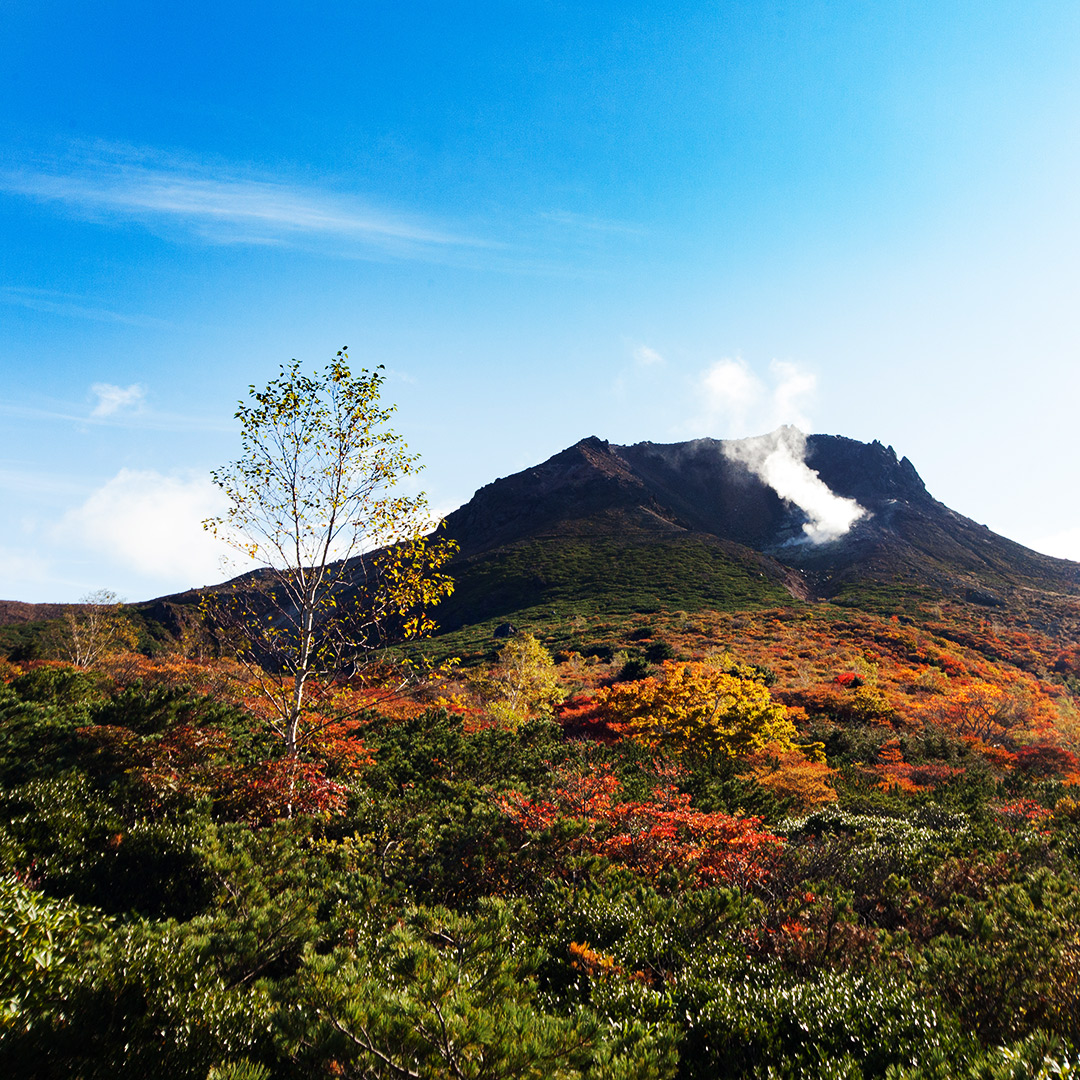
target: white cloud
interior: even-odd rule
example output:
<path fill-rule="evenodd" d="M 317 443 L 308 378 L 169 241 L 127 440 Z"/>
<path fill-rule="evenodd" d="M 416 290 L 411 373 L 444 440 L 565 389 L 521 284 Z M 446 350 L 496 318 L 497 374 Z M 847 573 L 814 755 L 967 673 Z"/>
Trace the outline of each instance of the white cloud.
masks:
<path fill-rule="evenodd" d="M 807 430 L 811 425 L 803 410 L 806 403 L 811 400 L 816 391 L 817 380 L 815 375 L 801 370 L 793 362 L 773 360 L 770 365 L 770 372 L 774 383 L 771 394 L 771 405 L 773 412 L 773 422 L 770 426 L 778 426 L 788 424 Z"/>
<path fill-rule="evenodd" d="M 699 388 L 702 393 L 702 402 L 710 423 L 720 420 L 726 420 L 739 428 L 744 424 L 749 413 L 760 404 L 765 394 L 764 384 L 750 370 L 742 358 L 726 358 L 712 363 L 699 378 Z"/>
<path fill-rule="evenodd" d="M 223 545 L 203 531 L 200 521 L 221 511 L 224 502 L 219 489 L 203 476 L 188 474 L 164 475 L 155 471 L 125 469 L 91 494 L 81 506 L 67 512 L 54 531 L 54 541 L 67 547 L 95 553 L 122 575 L 135 574 L 166 589 L 178 589 L 220 580 Z"/>
<path fill-rule="evenodd" d="M 145 397 L 145 390 L 140 384 L 133 384 L 125 388 L 106 383 L 96 383 L 91 386 L 91 391 L 97 399 L 97 403 L 91 412 L 91 416 L 99 418 L 113 415 L 122 409 L 139 408 Z"/>
<path fill-rule="evenodd" d="M 741 357 L 720 359 L 711 363 L 695 380 L 696 402 L 699 410 L 685 426 L 695 434 L 714 434 L 724 437 L 735 437 L 774 429 L 786 423 L 807 429 L 811 426 L 804 409 L 816 391 L 816 376 L 791 362 L 773 360 L 769 367 L 769 380 L 762 379 Z"/>

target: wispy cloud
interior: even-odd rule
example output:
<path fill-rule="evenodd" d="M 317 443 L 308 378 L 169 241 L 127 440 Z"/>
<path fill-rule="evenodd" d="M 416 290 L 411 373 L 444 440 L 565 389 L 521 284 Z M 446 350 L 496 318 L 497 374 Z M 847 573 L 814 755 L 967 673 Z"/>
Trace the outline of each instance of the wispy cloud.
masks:
<path fill-rule="evenodd" d="M 21 495 L 48 496 L 57 495 L 70 496 L 84 491 L 86 482 L 69 471 L 61 473 L 49 473 L 27 466 L 22 462 L 0 460 L 0 491 Z"/>
<path fill-rule="evenodd" d="M 613 219 L 599 218 L 569 211 L 555 210 L 540 214 L 544 220 L 563 227 L 597 233 L 619 234 L 630 236 L 644 235 L 647 231 L 643 226 Z"/>
<path fill-rule="evenodd" d="M 234 425 L 219 417 L 213 418 L 161 412 L 146 407 L 137 411 L 121 409 L 104 414 L 65 402 L 50 403 L 45 407 L 0 402 L 0 416 L 39 422 L 71 423 L 81 425 L 120 427 L 160 431 L 233 431 Z"/>
<path fill-rule="evenodd" d="M 287 243 L 320 238 L 378 247 L 404 256 L 438 248 L 475 248 L 491 246 L 488 242 L 462 235 L 422 220 L 373 208 L 355 197 L 239 174 L 235 171 L 156 155 L 150 152 L 101 148 L 51 165 L 0 170 L 0 190 L 45 202 L 59 203 L 90 216 L 178 224 L 210 241 L 230 243 Z"/>
<path fill-rule="evenodd" d="M 91 417 L 100 418 L 114 415 L 122 410 L 139 409 L 145 399 L 146 389 L 138 384 L 122 387 L 107 383 L 94 383 L 91 388 L 91 392 L 98 400 L 91 412 Z"/>
<path fill-rule="evenodd" d="M 0 303 L 67 317 L 86 319 L 99 322 L 114 323 L 153 328 L 166 328 L 172 326 L 167 321 L 150 317 L 117 312 L 99 305 L 89 298 L 55 291 L 11 286 L 0 286 Z"/>
<path fill-rule="evenodd" d="M 642 367 L 647 367 L 661 365 L 665 364 L 665 359 L 659 352 L 647 345 L 641 344 L 636 347 L 633 354 L 636 364 Z"/>

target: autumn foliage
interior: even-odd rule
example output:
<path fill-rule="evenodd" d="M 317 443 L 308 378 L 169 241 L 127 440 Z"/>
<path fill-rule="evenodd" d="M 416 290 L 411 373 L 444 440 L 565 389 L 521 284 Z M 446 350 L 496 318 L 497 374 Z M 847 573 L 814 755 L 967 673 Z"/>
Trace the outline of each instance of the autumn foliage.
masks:
<path fill-rule="evenodd" d="M 4 958 L 0 1061 L 12 1075 L 37 1075 L 39 1061 L 57 1062 L 56 1075 L 170 1075 L 179 1078 L 401 1075 L 617 1076 L 671 1080 L 784 1076 L 872 1078 L 939 1076 L 1070 1075 L 1080 1012 L 1080 731 L 1069 651 L 1033 632 L 944 619 L 929 625 L 798 606 L 769 612 L 656 614 L 593 628 L 582 619 L 556 661 L 539 633 L 473 656 L 470 670 L 433 681 L 412 699 L 387 680 L 315 679 L 306 684 L 298 754 L 286 755 L 257 676 L 226 661 L 113 654 L 89 670 L 51 662 L 0 665 L 0 955 Z"/>
<path fill-rule="evenodd" d="M 607 767 L 599 766 L 587 771 L 577 769 L 563 770 L 545 798 L 535 798 L 512 790 L 496 800 L 501 810 L 527 834 L 543 833 L 565 818 L 588 826 L 568 847 L 568 853 L 601 855 L 653 880 L 664 871 L 677 871 L 700 883 L 715 881 L 746 886 L 764 881 L 782 846 L 779 838 L 761 826 L 759 818 L 695 811 L 688 796 L 679 792 L 672 782 L 657 784 L 645 800 L 624 799 L 618 778 Z"/>
<path fill-rule="evenodd" d="M 834 801 L 838 798 L 832 783 L 837 771 L 826 764 L 821 748 L 788 748 L 779 743 L 772 743 L 748 756 L 742 766 L 742 773 L 770 791 L 798 811 L 806 811 Z"/>
<path fill-rule="evenodd" d="M 793 748 L 797 733 L 783 705 L 773 701 L 767 688 L 756 681 L 720 671 L 705 662 L 664 662 L 660 675 L 602 690 L 596 696 L 600 716 L 616 731 L 652 748 L 668 750 L 680 758 L 728 759 L 744 756 L 774 745 L 786 751 Z"/>

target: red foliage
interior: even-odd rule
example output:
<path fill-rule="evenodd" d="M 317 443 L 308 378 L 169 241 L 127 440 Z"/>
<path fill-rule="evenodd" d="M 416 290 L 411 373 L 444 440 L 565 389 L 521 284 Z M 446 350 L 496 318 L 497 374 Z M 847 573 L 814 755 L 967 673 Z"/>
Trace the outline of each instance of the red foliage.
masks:
<path fill-rule="evenodd" d="M 996 813 L 1007 823 L 1016 826 L 1034 823 L 1044 820 L 1052 816 L 1053 812 L 1034 800 L 1026 798 L 1020 798 L 1011 802 L 999 804 L 994 808 Z"/>
<path fill-rule="evenodd" d="M 305 746 L 305 752 L 336 776 L 346 776 L 354 774 L 373 762 L 372 751 L 361 741 L 358 732 L 367 725 L 365 721 L 353 719 L 333 720 L 324 720 L 318 717 L 311 717 L 308 723 L 310 733 Z"/>
<path fill-rule="evenodd" d="M 221 812 L 262 825 L 282 816 L 306 814 L 326 816 L 344 812 L 347 788 L 326 776 L 327 761 L 265 760 L 240 768 L 230 761 L 233 741 L 217 728 L 179 725 L 157 738 L 146 740 L 123 726 L 98 725 L 81 728 L 77 734 L 93 748 L 89 757 L 100 768 L 122 771 L 142 787 L 149 807 L 157 811 L 175 800 L 210 795 Z M 349 761 L 362 757 L 361 764 L 371 759 L 361 743 L 350 744 Z"/>
<path fill-rule="evenodd" d="M 988 744 L 975 736 L 963 736 L 961 741 L 980 755 L 994 769 L 999 772 L 1007 772 L 1015 767 L 1017 759 L 1016 755 L 1003 747 Z"/>
<path fill-rule="evenodd" d="M 532 832 L 549 828 L 562 817 L 586 821 L 591 826 L 579 842 L 580 851 L 606 856 L 651 879 L 670 868 L 688 871 L 700 883 L 718 881 L 745 887 L 766 879 L 781 849 L 783 841 L 760 826 L 760 818 L 701 812 L 691 808 L 689 797 L 670 784 L 659 784 L 646 801 L 618 801 L 622 786 L 606 766 L 589 773 L 564 773 L 545 801 L 534 800 L 516 791 L 498 798 L 498 807 L 524 830 Z"/>
<path fill-rule="evenodd" d="M 619 737 L 607 723 L 602 713 L 602 706 L 590 695 L 579 695 L 565 701 L 556 708 L 556 716 L 567 735 L 572 738 L 585 738 L 606 743 L 614 743 Z"/>
<path fill-rule="evenodd" d="M 844 672 L 835 676 L 833 681 L 843 687 L 854 689 L 863 685 L 863 680 L 856 672 Z"/>
<path fill-rule="evenodd" d="M 1074 754 L 1060 747 L 1050 744 L 1040 743 L 1020 748 L 1015 755 L 1017 766 L 1024 773 L 1042 778 L 1060 778 L 1074 776 L 1080 771 L 1080 762 Z"/>
<path fill-rule="evenodd" d="M 228 810 L 253 824 L 264 825 L 283 817 L 301 815 L 328 817 L 342 813 L 346 807 L 347 791 L 345 785 L 326 778 L 321 764 L 288 758 L 263 761 L 234 775 L 234 781 L 223 801 Z"/>
<path fill-rule="evenodd" d="M 170 796 L 181 792 L 218 794 L 228 781 L 228 769 L 223 758 L 232 748 L 232 742 L 226 734 L 215 728 L 181 725 L 167 732 L 159 740 L 147 740 L 136 752 L 136 756 L 144 763 L 135 770 L 137 776 L 153 793 L 157 801 L 163 802 Z"/>

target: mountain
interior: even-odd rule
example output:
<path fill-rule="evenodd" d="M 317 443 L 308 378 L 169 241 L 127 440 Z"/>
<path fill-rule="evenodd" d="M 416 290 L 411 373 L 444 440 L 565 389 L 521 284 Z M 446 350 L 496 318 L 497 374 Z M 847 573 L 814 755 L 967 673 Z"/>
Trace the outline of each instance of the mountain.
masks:
<path fill-rule="evenodd" d="M 806 535 L 811 513 L 780 495 L 743 461 L 753 440 L 726 441 L 702 439 L 672 444 L 615 445 L 595 437 L 586 438 L 539 465 L 487 485 L 445 520 L 446 531 L 462 548 L 451 569 L 458 579 L 458 591 L 440 612 L 440 622 L 450 628 L 546 605 L 563 606 L 586 594 L 602 606 L 737 607 L 791 599 L 826 600 L 878 608 L 914 600 L 951 599 L 987 607 L 1080 600 L 1080 564 L 1038 554 L 953 511 L 930 495 L 913 464 L 879 442 L 865 443 L 839 436 L 811 435 L 800 445 L 807 467 L 836 497 L 856 501 L 865 513 L 842 535 L 817 544 Z"/>
<path fill-rule="evenodd" d="M 932 497 L 912 463 L 880 443 L 782 430 L 754 440 L 699 439 L 682 443 L 618 445 L 591 436 L 542 463 L 486 485 L 446 519 L 445 530 L 461 547 L 450 567 L 456 591 L 436 612 L 443 634 L 474 626 L 481 636 L 501 622 L 548 623 L 581 614 L 703 610 L 734 611 L 818 601 L 887 614 L 914 612 L 922 605 L 948 601 L 999 614 L 1054 633 L 1071 633 L 1080 622 L 1080 564 L 1038 554 L 959 514 Z M 193 631 L 200 593 L 191 591 L 135 605 L 149 636 L 168 640 Z M 761 478 L 763 470 L 747 464 L 764 448 L 788 454 L 784 464 L 818 487 L 803 507 Z M 853 500 L 861 514 L 849 527 L 815 532 L 813 499 Z M 0 604 L 0 626 L 56 616 L 44 606 Z"/>

